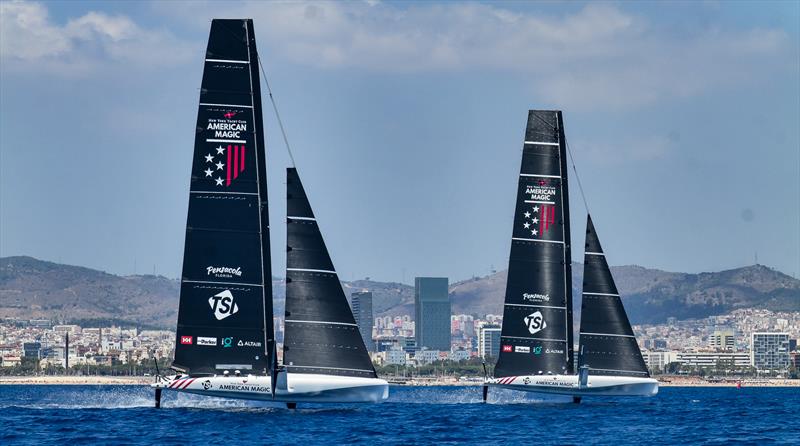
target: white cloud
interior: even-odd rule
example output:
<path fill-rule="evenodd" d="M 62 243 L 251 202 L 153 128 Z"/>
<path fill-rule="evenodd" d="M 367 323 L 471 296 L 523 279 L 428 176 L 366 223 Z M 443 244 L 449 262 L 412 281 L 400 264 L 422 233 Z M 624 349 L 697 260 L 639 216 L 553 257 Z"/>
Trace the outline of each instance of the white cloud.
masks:
<path fill-rule="evenodd" d="M 782 60 L 792 57 L 791 40 L 782 30 L 752 29 L 743 31 L 712 28 L 697 30 L 690 36 L 670 34 L 651 25 L 646 18 L 628 12 L 614 5 L 591 3 L 579 10 L 558 15 L 530 12 L 515 12 L 491 4 L 463 3 L 428 4 L 424 3 L 392 4 L 369 2 L 291 2 L 283 3 L 247 1 L 235 4 L 195 3 L 196 17 L 203 17 L 202 26 L 207 26 L 206 17 L 254 17 L 260 43 L 268 48 L 271 58 L 279 56 L 296 63 L 331 69 L 351 69 L 395 73 L 413 73 L 437 71 L 498 70 L 529 76 L 531 90 L 540 99 L 560 107 L 580 110 L 602 108 L 633 109 L 666 99 L 688 97 L 712 88 L 768 79 L 772 70 L 784 68 Z M 158 10 L 187 18 L 176 4 L 168 2 L 153 6 Z"/>
<path fill-rule="evenodd" d="M 113 16 L 98 12 L 89 12 L 62 25 L 51 22 L 46 6 L 38 3 L 17 1 L 0 3 L 0 60 L 3 69 L 21 72 L 42 72 L 61 75 L 87 75 L 102 66 L 122 64 L 128 67 L 132 64 L 144 69 L 187 61 L 187 51 L 179 51 L 187 46 L 166 32 L 141 28 L 125 16 Z"/>

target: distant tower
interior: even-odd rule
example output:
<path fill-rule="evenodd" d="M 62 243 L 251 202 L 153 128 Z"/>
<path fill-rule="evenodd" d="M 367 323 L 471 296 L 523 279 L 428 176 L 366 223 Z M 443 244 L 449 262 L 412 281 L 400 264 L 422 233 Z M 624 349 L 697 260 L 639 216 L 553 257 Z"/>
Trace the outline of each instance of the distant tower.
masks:
<path fill-rule="evenodd" d="M 66 333 L 65 338 L 65 370 L 68 371 L 69 369 L 69 333 Z"/>
<path fill-rule="evenodd" d="M 419 348 L 425 347 L 432 350 L 450 351 L 451 345 L 450 333 L 451 321 L 451 308 L 448 291 L 448 278 L 424 277 L 415 277 L 415 333 L 416 343 Z"/>
<path fill-rule="evenodd" d="M 352 293 L 351 298 L 353 315 L 357 324 L 367 350 L 371 352 L 376 350 L 374 344 L 372 337 L 372 328 L 374 324 L 372 305 L 372 292 L 366 291 Z"/>

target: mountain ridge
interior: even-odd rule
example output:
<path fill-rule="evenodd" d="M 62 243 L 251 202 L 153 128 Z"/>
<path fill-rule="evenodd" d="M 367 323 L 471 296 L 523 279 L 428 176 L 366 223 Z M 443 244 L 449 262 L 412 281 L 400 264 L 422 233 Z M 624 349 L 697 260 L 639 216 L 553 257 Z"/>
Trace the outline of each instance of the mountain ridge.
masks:
<path fill-rule="evenodd" d="M 120 276 L 88 268 L 45 261 L 26 256 L 0 257 L 0 317 L 25 319 L 44 318 L 64 322 L 87 320 L 104 320 L 163 328 L 174 328 L 177 316 L 179 281 L 161 276 L 145 275 Z M 716 272 L 692 273 L 670 272 L 633 265 L 611 267 L 611 269 L 632 323 L 664 323 L 667 318 L 690 319 L 723 314 L 741 308 L 764 308 L 776 311 L 800 311 L 800 281 L 762 264 Z M 452 283 L 449 290 L 453 314 L 502 314 L 502 304 L 505 291 L 506 271 L 500 271 L 483 277 L 477 277 Z M 348 297 L 354 292 L 364 290 L 373 291 L 373 309 L 376 316 L 414 315 L 414 287 L 403 283 L 358 280 L 341 283 Z M 273 277 L 273 298 L 275 314 L 282 314 L 285 295 L 285 280 Z M 582 264 L 573 263 L 573 291 L 575 312 L 580 313 Z"/>

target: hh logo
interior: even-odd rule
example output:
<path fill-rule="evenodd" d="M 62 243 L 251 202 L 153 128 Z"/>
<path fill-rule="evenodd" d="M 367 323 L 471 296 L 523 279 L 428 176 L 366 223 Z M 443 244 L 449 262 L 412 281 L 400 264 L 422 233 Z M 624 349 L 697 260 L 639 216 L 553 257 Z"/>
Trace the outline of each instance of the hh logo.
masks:
<path fill-rule="evenodd" d="M 183 345 L 192 345 L 193 343 L 193 337 L 191 336 L 181 336 L 180 339 L 180 343 Z"/>
<path fill-rule="evenodd" d="M 524 321 L 528 328 L 530 334 L 535 334 L 547 327 L 546 323 L 541 312 L 537 311 L 529 315 L 524 318 Z"/>
<path fill-rule="evenodd" d="M 503 345 L 502 347 L 502 351 L 505 352 L 512 352 L 513 350 L 513 346 L 509 345 Z"/>
<path fill-rule="evenodd" d="M 222 320 L 238 312 L 238 306 L 234 301 L 233 295 L 229 290 L 225 290 L 209 298 L 208 302 L 217 320 Z"/>

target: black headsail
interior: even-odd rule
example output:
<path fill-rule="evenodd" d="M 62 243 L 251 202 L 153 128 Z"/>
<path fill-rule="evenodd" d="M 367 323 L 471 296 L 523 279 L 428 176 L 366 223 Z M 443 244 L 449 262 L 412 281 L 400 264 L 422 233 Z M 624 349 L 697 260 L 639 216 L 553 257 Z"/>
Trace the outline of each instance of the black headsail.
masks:
<path fill-rule="evenodd" d="M 351 310 L 349 306 L 296 169 L 290 167 L 287 171 L 287 267 L 285 329 L 283 362 L 289 373 L 302 373 L 366 377 L 375 378 L 376 374 Z"/>
<path fill-rule="evenodd" d="M 199 105 L 191 180 L 177 331 L 174 368 L 192 374 L 204 374 L 240 370 L 247 373 L 268 374 L 274 350 L 266 168 L 257 56 L 252 20 L 213 20 L 206 55 Z"/>
<path fill-rule="evenodd" d="M 588 366 L 590 374 L 647 377 L 649 373 L 640 351 L 591 219 L 589 214 L 587 222 L 580 332 L 579 366 Z"/>
<path fill-rule="evenodd" d="M 566 151 L 561 111 L 529 111 L 520 172 L 511 246 L 501 339 L 501 350 L 494 375 L 498 377 L 534 374 L 573 374 L 573 356 L 571 266 Z"/>

